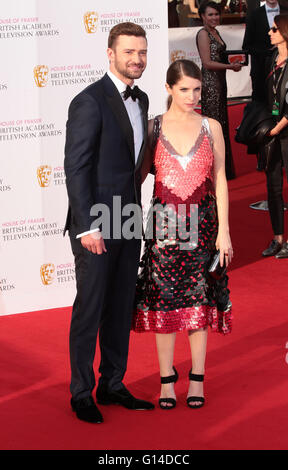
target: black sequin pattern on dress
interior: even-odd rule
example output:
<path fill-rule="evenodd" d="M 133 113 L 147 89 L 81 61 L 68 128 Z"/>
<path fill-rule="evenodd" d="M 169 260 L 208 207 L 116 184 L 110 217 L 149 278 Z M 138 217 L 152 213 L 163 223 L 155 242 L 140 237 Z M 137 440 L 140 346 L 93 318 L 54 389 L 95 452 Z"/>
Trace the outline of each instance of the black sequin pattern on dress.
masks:
<path fill-rule="evenodd" d="M 154 195 L 148 218 L 147 227 L 150 223 L 149 235 L 146 240 L 137 283 L 135 305 L 132 328 L 137 332 L 150 331 L 161 333 L 170 333 L 185 330 L 199 329 L 210 325 L 211 329 L 223 333 L 230 333 L 232 324 L 231 304 L 229 299 L 228 276 L 226 275 L 219 281 L 212 280 L 207 273 L 214 252 L 218 226 L 215 194 L 212 182 L 213 155 L 211 137 L 209 133 L 208 120 L 203 121 L 197 144 L 192 148 L 189 161 L 184 171 L 183 160 L 180 166 L 175 161 L 172 147 L 161 133 L 157 143 L 154 161 L 155 173 Z M 172 204 L 176 210 L 178 201 L 190 206 L 190 212 L 186 211 L 186 217 L 174 217 L 173 209 L 169 217 L 165 211 L 166 205 Z M 181 236 L 181 231 L 194 236 L 191 214 L 197 207 L 197 244 L 194 238 L 186 240 Z M 181 186 L 186 176 L 193 175 L 196 170 L 199 174 L 194 182 L 195 190 Z M 175 237 L 169 237 L 169 228 L 175 221 Z M 159 239 L 159 228 L 167 235 Z M 159 206 L 165 209 L 159 218 Z"/>

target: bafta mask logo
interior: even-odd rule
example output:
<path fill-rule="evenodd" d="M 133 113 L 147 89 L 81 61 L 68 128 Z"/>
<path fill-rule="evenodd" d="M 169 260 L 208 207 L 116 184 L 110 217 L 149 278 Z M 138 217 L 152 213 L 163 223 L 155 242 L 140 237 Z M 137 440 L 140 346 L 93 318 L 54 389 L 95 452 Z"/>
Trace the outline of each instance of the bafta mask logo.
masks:
<path fill-rule="evenodd" d="M 173 50 L 170 55 L 171 63 L 177 60 L 185 59 L 186 58 L 186 54 L 185 51 L 181 50 Z"/>
<path fill-rule="evenodd" d="M 89 34 L 94 33 L 97 31 L 98 21 L 98 13 L 94 11 L 89 11 L 91 12 L 86 12 L 84 15 L 84 23 L 86 31 Z"/>
<path fill-rule="evenodd" d="M 49 263 L 47 264 L 43 264 L 40 268 L 40 274 L 43 285 L 51 285 L 54 279 L 55 266 L 53 264 Z"/>
<path fill-rule="evenodd" d="M 52 168 L 50 166 L 46 165 L 43 165 L 37 168 L 37 176 L 40 187 L 48 187 L 50 184 L 51 176 L 52 172 Z"/>
<path fill-rule="evenodd" d="M 34 68 L 34 79 L 37 86 L 38 87 L 45 87 L 47 83 L 48 79 L 48 72 L 49 70 L 47 66 L 45 65 L 39 65 L 35 67 Z"/>

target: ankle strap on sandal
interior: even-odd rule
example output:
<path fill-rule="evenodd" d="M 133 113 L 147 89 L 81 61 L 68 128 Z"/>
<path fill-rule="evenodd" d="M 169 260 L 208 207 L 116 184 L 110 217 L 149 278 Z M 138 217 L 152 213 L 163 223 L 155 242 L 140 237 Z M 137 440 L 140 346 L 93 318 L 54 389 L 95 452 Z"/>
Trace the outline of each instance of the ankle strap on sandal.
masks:
<path fill-rule="evenodd" d="M 173 365 L 173 369 L 175 373 L 173 375 L 164 377 L 161 377 L 161 384 L 173 383 L 177 382 L 178 379 L 178 375 L 177 371 Z"/>
<path fill-rule="evenodd" d="M 199 382 L 203 382 L 204 380 L 204 375 L 198 374 L 193 374 L 191 369 L 189 372 L 189 380 L 197 381 Z"/>

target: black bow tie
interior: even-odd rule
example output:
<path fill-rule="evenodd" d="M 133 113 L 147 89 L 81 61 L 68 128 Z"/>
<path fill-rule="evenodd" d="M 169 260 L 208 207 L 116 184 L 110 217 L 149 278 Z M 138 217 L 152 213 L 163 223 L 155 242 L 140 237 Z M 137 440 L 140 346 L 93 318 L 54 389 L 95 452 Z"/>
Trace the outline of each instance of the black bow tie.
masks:
<path fill-rule="evenodd" d="M 140 89 L 136 86 L 135 85 L 133 89 L 129 86 L 127 86 L 125 91 L 124 92 L 123 96 L 124 100 L 126 100 L 131 96 L 134 102 L 137 98 L 139 99 L 141 94 Z"/>

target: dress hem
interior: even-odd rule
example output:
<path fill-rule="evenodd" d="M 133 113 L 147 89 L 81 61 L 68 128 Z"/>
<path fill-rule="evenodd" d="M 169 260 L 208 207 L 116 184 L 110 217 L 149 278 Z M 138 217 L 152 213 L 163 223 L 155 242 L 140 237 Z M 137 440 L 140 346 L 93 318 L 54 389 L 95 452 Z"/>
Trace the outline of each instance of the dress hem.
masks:
<path fill-rule="evenodd" d="M 217 307 L 206 306 L 200 306 L 181 308 L 174 311 L 166 312 L 148 310 L 147 312 L 137 308 L 133 317 L 132 330 L 138 333 L 150 332 L 162 334 L 166 334 L 179 332 L 187 330 L 196 330 L 210 326 L 211 330 L 225 335 L 231 333 L 232 329 L 232 308 L 229 308 L 225 311 L 218 310 Z"/>

